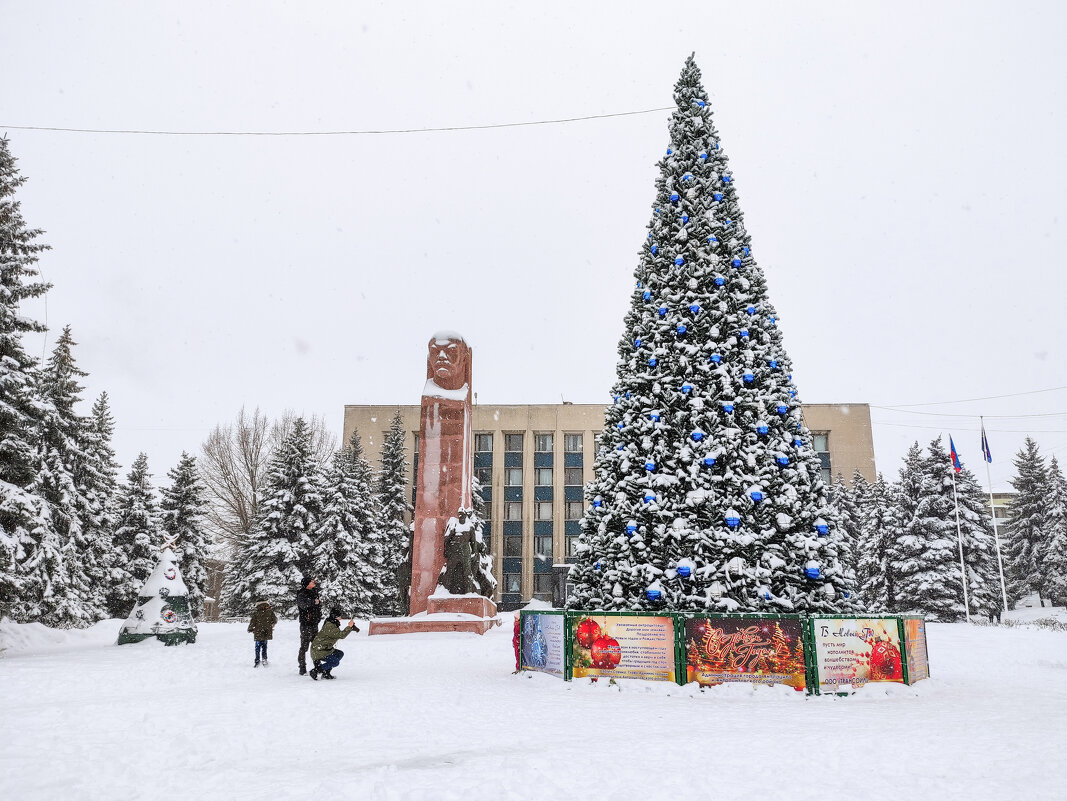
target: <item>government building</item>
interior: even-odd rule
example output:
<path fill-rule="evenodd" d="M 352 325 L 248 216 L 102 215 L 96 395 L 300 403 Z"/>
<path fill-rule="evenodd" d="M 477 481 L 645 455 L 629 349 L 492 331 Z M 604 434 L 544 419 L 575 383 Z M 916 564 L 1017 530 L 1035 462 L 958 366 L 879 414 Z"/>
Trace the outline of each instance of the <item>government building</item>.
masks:
<path fill-rule="evenodd" d="M 602 431 L 605 406 L 598 404 L 568 404 L 473 406 L 474 472 L 481 486 L 498 590 L 496 601 L 502 609 L 514 609 L 532 599 L 552 600 L 553 577 L 552 565 L 571 562 L 584 506 L 583 485 L 591 480 L 596 439 Z M 840 473 L 848 482 L 856 468 L 871 483 L 876 477 L 870 412 L 868 404 L 804 404 L 805 425 L 811 430 L 827 484 Z M 414 505 L 420 414 L 420 405 L 387 406 L 347 405 L 344 412 L 343 443 L 358 429 L 367 457 L 377 469 L 382 445 L 397 410 L 401 414 L 406 432 L 407 476 Z"/>

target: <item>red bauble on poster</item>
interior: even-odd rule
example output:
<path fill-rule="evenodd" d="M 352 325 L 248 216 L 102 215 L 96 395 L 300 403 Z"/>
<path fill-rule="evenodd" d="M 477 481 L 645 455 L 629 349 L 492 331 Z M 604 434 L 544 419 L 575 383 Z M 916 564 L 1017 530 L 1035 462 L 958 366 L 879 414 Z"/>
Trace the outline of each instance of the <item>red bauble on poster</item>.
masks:
<path fill-rule="evenodd" d="M 615 668 L 621 662 L 621 649 L 619 643 L 614 638 L 608 637 L 600 637 L 593 642 L 591 650 L 591 657 L 594 667 L 610 670 Z"/>
<path fill-rule="evenodd" d="M 875 681 L 897 681 L 902 680 L 902 664 L 900 650 L 890 642 L 880 641 L 874 644 L 870 658 L 870 680 Z"/>
<path fill-rule="evenodd" d="M 593 644 L 601 635 L 601 630 L 598 624 L 591 619 L 587 618 L 581 621 L 578 625 L 575 632 L 575 636 L 580 646 L 584 648 L 590 648 Z"/>

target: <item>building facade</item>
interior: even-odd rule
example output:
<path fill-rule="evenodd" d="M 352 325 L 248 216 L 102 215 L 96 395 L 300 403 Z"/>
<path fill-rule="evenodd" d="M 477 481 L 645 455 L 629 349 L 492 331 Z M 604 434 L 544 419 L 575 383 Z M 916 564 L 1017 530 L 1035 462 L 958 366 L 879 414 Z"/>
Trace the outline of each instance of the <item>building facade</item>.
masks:
<path fill-rule="evenodd" d="M 584 510 L 583 485 L 591 479 L 597 437 L 602 432 L 605 407 L 601 404 L 477 405 L 473 408 L 474 474 L 481 486 L 498 590 L 497 601 L 502 609 L 513 609 L 533 599 L 552 600 L 553 565 L 570 562 L 577 542 L 579 522 Z M 813 444 L 821 459 L 824 481 L 840 473 L 849 481 L 856 468 L 872 483 L 876 478 L 870 412 L 867 404 L 804 405 L 805 423 L 813 433 Z M 367 456 L 375 466 L 395 412 L 400 411 L 407 434 L 405 445 L 411 502 L 414 507 L 414 477 L 417 466 L 420 405 L 366 406 L 347 405 L 344 412 L 343 441 L 347 441 L 355 429 L 359 431 Z"/>

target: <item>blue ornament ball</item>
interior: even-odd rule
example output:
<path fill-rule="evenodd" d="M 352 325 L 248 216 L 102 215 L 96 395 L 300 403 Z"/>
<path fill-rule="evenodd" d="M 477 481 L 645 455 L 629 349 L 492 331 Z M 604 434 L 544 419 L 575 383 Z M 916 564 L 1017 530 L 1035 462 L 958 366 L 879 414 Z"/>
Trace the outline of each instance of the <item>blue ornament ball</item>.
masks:
<path fill-rule="evenodd" d="M 755 315 L 757 310 L 754 306 L 748 306 L 746 309 L 746 313 L 750 315 Z"/>
<path fill-rule="evenodd" d="M 660 600 L 662 593 L 658 590 L 650 590 L 652 589 L 646 591 L 646 596 L 648 600 L 654 602 Z"/>
<path fill-rule="evenodd" d="M 631 522 L 626 525 L 626 533 L 631 534 L 636 533 L 637 529 L 637 523 Z"/>
<path fill-rule="evenodd" d="M 650 472 L 654 471 L 656 466 L 654 461 L 649 460 L 645 462 L 644 466 L 646 471 Z"/>
<path fill-rule="evenodd" d="M 643 299 L 643 300 L 647 301 L 651 299 L 651 293 L 649 290 L 645 290 L 642 295 Z"/>
<path fill-rule="evenodd" d="M 740 338 L 742 339 L 746 339 L 749 337 L 749 333 L 747 329 L 742 329 L 739 333 Z"/>
<path fill-rule="evenodd" d="M 727 403 L 722 406 L 725 413 L 733 413 L 735 408 L 733 404 Z"/>
<path fill-rule="evenodd" d="M 658 246 L 654 244 L 650 247 L 650 252 L 654 255 L 658 253 Z"/>
<path fill-rule="evenodd" d="M 743 255 L 746 256 L 750 255 L 750 249 L 747 245 L 742 248 Z"/>
<path fill-rule="evenodd" d="M 709 356 L 709 361 L 716 364 L 720 364 L 722 356 L 716 353 Z"/>
<path fill-rule="evenodd" d="M 714 465 L 716 461 L 715 457 L 707 456 L 702 460 L 704 465 L 709 467 Z"/>
<path fill-rule="evenodd" d="M 597 561 L 594 566 L 596 570 L 600 570 L 602 569 L 601 562 Z"/>
<path fill-rule="evenodd" d="M 691 392 L 693 388 L 692 384 L 686 383 L 682 385 L 681 390 L 683 394 L 687 394 Z"/>
<path fill-rule="evenodd" d="M 738 268 L 742 267 L 742 263 L 740 259 L 736 258 L 734 258 L 731 263 L 733 267 Z"/>
<path fill-rule="evenodd" d="M 815 524 L 815 529 L 820 536 L 824 536 L 828 535 L 829 531 L 829 527 L 826 523 Z"/>
<path fill-rule="evenodd" d="M 700 306 L 697 304 L 693 304 L 689 306 L 690 312 L 694 315 L 699 314 L 700 310 Z"/>
<path fill-rule="evenodd" d="M 706 102 L 702 100 L 698 100 L 697 102 L 699 107 L 703 108 L 706 106 Z"/>
<path fill-rule="evenodd" d="M 761 435 L 765 435 L 769 433 L 769 426 L 760 424 L 756 428 L 757 433 Z"/>
<path fill-rule="evenodd" d="M 701 152 L 698 157 L 702 160 L 706 160 L 708 156 L 709 155 L 705 152 Z"/>
<path fill-rule="evenodd" d="M 684 258 L 681 256 L 677 256 L 674 261 L 675 266 L 682 266 L 684 263 Z"/>
<path fill-rule="evenodd" d="M 689 578 L 691 574 L 691 568 L 687 565 L 680 565 L 676 568 L 676 572 L 679 577 L 685 578 Z"/>
<path fill-rule="evenodd" d="M 751 499 L 755 502 L 760 502 L 764 499 L 764 495 L 761 491 L 755 490 L 750 493 Z"/>
<path fill-rule="evenodd" d="M 646 504 L 653 503 L 656 499 L 656 495 L 652 493 L 646 493 L 643 499 Z"/>
<path fill-rule="evenodd" d="M 805 569 L 805 575 L 810 579 L 818 579 L 821 575 L 821 570 L 817 567 L 810 567 Z"/>
<path fill-rule="evenodd" d="M 659 422 L 661 416 L 657 413 L 650 413 L 650 418 L 652 422 Z"/>
<path fill-rule="evenodd" d="M 784 405 L 778 405 L 775 410 L 780 414 L 785 415 L 789 412 L 788 406 Z"/>
<path fill-rule="evenodd" d="M 726 516 L 725 519 L 726 524 L 731 528 L 737 528 L 740 523 L 740 518 L 736 516 Z"/>
<path fill-rule="evenodd" d="M 776 359 L 771 359 L 769 362 L 769 366 L 773 369 L 775 369 L 778 367 L 778 363 Z"/>
<path fill-rule="evenodd" d="M 649 358 L 648 362 L 649 366 L 655 367 L 657 363 L 657 359 L 654 356 Z"/>
<path fill-rule="evenodd" d="M 693 178 L 692 174 L 687 172 L 682 176 L 682 180 L 684 181 L 688 181 L 692 179 Z"/>
<path fill-rule="evenodd" d="M 621 421 L 617 423 L 617 427 L 620 431 L 621 430 L 625 428 L 625 424 Z"/>
<path fill-rule="evenodd" d="M 640 348 L 642 344 L 642 340 L 640 338 L 636 338 L 635 341 L 635 347 Z"/>
<path fill-rule="evenodd" d="M 600 508 L 602 505 L 602 499 L 598 497 L 594 499 L 593 503 L 593 507 L 596 508 Z"/>
<path fill-rule="evenodd" d="M 681 219 L 683 224 L 687 224 L 689 220 L 689 216 L 687 214 L 683 214 Z"/>
<path fill-rule="evenodd" d="M 665 317 L 668 311 L 667 307 L 663 306 L 662 306 L 658 308 L 658 313 L 660 317 Z"/>
<path fill-rule="evenodd" d="M 731 183 L 732 181 L 732 177 L 728 175 L 724 175 L 721 180 L 725 183 Z"/>
<path fill-rule="evenodd" d="M 710 244 L 714 244 L 718 243 L 718 238 L 713 235 L 712 235 L 708 237 L 707 242 Z"/>
<path fill-rule="evenodd" d="M 666 155 L 671 155 L 673 151 L 671 150 L 673 149 L 669 148 L 666 151 Z"/>
<path fill-rule="evenodd" d="M 672 193 L 670 196 L 670 202 L 675 203 L 679 201 L 679 195 L 676 193 Z"/>
<path fill-rule="evenodd" d="M 750 372 L 743 373 L 743 379 L 745 383 L 753 383 L 755 378 L 754 374 Z"/>
<path fill-rule="evenodd" d="M 691 433 L 691 438 L 695 441 L 701 441 L 705 436 L 703 432 L 699 431 L 695 431 Z"/>
<path fill-rule="evenodd" d="M 723 194 L 717 192 L 713 194 L 713 196 L 715 201 L 720 202 L 723 200 Z"/>
<path fill-rule="evenodd" d="M 776 458 L 776 461 L 779 466 L 787 466 L 789 463 L 789 457 L 782 455 Z"/>
<path fill-rule="evenodd" d="M 725 283 L 725 278 L 721 276 L 717 276 L 714 280 L 715 285 L 722 287 Z"/>
<path fill-rule="evenodd" d="M 684 324 L 679 324 L 676 329 L 676 333 L 679 335 L 684 335 L 687 330 L 687 326 Z"/>

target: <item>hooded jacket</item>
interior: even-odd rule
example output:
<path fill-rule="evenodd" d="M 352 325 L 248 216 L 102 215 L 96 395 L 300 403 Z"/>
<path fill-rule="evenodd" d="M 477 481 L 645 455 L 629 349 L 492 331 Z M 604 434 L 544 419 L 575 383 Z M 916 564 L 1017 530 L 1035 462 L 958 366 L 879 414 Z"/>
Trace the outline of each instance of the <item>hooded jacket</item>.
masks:
<path fill-rule="evenodd" d="M 319 599 L 319 587 L 309 589 L 306 584 L 296 593 L 296 602 L 300 627 L 303 630 L 315 631 L 322 616 L 321 606 L 315 602 Z"/>
<path fill-rule="evenodd" d="M 272 640 L 273 629 L 278 620 L 276 615 L 271 608 L 267 601 L 261 601 L 257 605 L 253 613 L 247 630 L 253 634 L 255 640 L 259 641 Z"/>
<path fill-rule="evenodd" d="M 346 638 L 354 630 L 346 627 L 343 631 L 340 627 L 340 621 L 336 618 L 331 618 L 324 623 L 321 630 L 316 636 L 311 645 L 311 656 L 313 661 L 318 661 L 324 659 L 332 653 L 337 640 Z"/>

